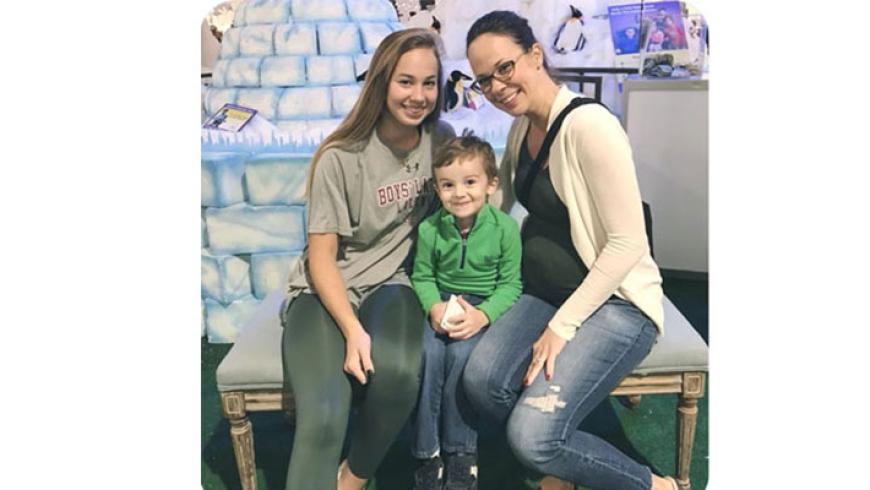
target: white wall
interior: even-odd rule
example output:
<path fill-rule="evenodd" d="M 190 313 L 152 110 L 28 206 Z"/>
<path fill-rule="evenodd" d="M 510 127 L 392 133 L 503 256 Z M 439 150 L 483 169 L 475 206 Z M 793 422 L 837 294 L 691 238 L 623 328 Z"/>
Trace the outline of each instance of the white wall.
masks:
<path fill-rule="evenodd" d="M 653 215 L 653 237 L 655 258 L 660 268 L 707 273 L 708 266 L 708 82 L 704 80 L 626 80 L 624 125 L 631 141 L 642 197 L 651 206 Z"/>

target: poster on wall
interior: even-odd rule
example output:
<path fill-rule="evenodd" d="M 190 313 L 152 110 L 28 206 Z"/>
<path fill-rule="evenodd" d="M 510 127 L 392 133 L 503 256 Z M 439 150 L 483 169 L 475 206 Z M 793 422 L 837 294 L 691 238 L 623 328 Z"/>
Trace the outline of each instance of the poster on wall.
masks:
<path fill-rule="evenodd" d="M 630 67 L 640 67 L 644 58 L 656 55 L 666 54 L 672 57 L 673 65 L 686 65 L 689 61 L 688 43 L 685 28 L 682 2 L 669 1 L 665 2 L 636 3 L 608 6 L 608 14 L 617 66 Z"/>
<path fill-rule="evenodd" d="M 226 103 L 201 126 L 205 129 L 215 129 L 227 131 L 240 132 L 258 111 L 254 109 L 230 103 Z"/>

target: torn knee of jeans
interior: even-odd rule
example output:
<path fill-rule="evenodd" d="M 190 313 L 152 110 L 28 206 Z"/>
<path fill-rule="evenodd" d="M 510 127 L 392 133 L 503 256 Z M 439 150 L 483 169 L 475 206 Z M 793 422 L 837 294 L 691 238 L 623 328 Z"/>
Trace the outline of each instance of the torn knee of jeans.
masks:
<path fill-rule="evenodd" d="M 559 399 L 559 394 L 562 388 L 558 385 L 551 385 L 548 389 L 548 393 L 542 396 L 536 397 L 525 397 L 523 403 L 537 409 L 538 409 L 543 413 L 554 413 L 556 408 L 562 409 L 567 405 L 563 400 Z"/>

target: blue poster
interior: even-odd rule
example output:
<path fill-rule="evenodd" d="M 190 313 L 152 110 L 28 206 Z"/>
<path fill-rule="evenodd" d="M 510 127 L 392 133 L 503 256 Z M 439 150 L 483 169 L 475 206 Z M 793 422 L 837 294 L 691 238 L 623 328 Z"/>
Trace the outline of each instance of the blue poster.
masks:
<path fill-rule="evenodd" d="M 608 7 L 609 18 L 614 49 L 617 56 L 638 53 L 642 51 L 650 52 L 679 50 L 688 48 L 680 2 L 653 2 L 641 4 L 618 5 Z"/>

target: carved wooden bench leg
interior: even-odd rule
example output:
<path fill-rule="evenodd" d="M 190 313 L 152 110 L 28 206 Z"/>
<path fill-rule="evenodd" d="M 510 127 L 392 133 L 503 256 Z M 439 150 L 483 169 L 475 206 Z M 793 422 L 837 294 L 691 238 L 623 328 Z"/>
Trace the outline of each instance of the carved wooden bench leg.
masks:
<path fill-rule="evenodd" d="M 230 432 L 242 490 L 256 490 L 257 485 L 256 480 L 255 460 L 252 430 L 252 425 L 246 414 L 244 396 L 243 392 L 226 392 L 221 394 L 221 402 L 224 415 L 230 423 Z"/>
<path fill-rule="evenodd" d="M 683 373 L 682 389 L 677 409 L 677 482 L 682 490 L 690 490 L 691 486 L 689 473 L 697 419 L 697 407 L 698 399 L 703 397 L 705 373 Z"/>

